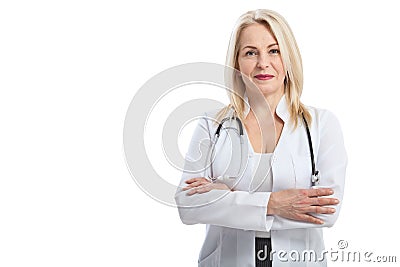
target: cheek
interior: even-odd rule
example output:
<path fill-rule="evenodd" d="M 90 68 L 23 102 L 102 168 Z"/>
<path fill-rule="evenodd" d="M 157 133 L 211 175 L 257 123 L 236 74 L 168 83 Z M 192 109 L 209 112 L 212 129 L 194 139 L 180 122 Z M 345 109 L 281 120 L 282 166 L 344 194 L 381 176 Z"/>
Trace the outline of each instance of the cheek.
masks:
<path fill-rule="evenodd" d="M 250 74 L 253 68 L 253 63 L 251 61 L 247 60 L 239 60 L 238 65 L 239 65 L 239 69 L 242 73 L 247 75 Z"/>
<path fill-rule="evenodd" d="M 284 75 L 284 68 L 282 60 L 279 58 L 278 58 L 273 61 L 273 65 L 275 69 L 279 75 Z"/>

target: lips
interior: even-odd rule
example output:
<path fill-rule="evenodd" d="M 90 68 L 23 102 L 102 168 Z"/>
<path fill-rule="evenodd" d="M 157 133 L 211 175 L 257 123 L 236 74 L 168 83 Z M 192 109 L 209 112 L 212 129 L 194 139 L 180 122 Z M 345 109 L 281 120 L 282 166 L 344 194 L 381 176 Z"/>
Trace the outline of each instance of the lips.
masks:
<path fill-rule="evenodd" d="M 259 74 L 255 76 L 254 77 L 260 80 L 269 80 L 273 78 L 274 76 L 275 75 L 265 74 Z"/>

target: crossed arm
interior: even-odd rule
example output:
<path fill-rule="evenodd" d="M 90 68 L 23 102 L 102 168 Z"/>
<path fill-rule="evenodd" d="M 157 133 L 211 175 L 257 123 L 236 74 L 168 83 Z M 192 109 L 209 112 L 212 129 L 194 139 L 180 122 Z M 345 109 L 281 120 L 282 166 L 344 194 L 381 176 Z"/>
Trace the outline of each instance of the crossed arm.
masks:
<path fill-rule="evenodd" d="M 337 205 L 339 202 L 338 198 L 326 197 L 334 194 L 333 190 L 329 188 L 317 188 L 315 189 L 289 189 L 271 193 L 267 206 L 266 215 L 277 215 L 284 218 L 317 224 L 324 224 L 323 220 L 309 214 L 311 213 L 320 214 L 332 214 L 336 212 L 336 209 L 328 206 Z M 187 192 L 187 195 L 202 194 L 214 190 L 231 190 L 228 186 L 222 183 L 212 183 L 209 179 L 202 177 L 192 178 L 185 181 L 187 186 L 182 189 Z"/>
<path fill-rule="evenodd" d="M 248 230 L 278 230 L 315 227 L 332 226 L 335 222 L 339 213 L 343 196 L 344 179 L 347 162 L 347 158 L 340 126 L 337 120 L 331 113 L 318 114 L 320 118 L 324 116 L 323 121 L 316 118 L 315 122 L 322 129 L 319 133 L 320 139 L 317 162 L 317 167 L 324 174 L 320 186 L 324 188 L 302 189 L 295 188 L 272 192 L 256 192 L 252 194 L 244 191 L 234 191 L 223 183 L 212 183 L 209 179 L 205 178 L 202 172 L 192 172 L 184 173 L 180 186 L 175 198 L 178 205 L 181 218 L 184 223 L 191 224 L 197 223 L 212 224 Z M 210 130 L 206 121 L 202 121 L 196 131 L 188 154 L 190 158 L 197 159 L 200 140 L 210 138 L 209 134 Z M 197 169 L 204 165 L 203 161 Z"/>

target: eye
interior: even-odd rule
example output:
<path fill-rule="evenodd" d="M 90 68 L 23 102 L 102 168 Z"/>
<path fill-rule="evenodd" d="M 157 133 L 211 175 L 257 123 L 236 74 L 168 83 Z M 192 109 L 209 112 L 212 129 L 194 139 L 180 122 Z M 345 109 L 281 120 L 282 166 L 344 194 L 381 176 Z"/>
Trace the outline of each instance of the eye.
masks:
<path fill-rule="evenodd" d="M 250 50 L 246 52 L 245 55 L 248 56 L 252 56 L 256 55 L 256 52 L 252 50 Z"/>
<path fill-rule="evenodd" d="M 279 54 L 280 53 L 279 49 L 272 49 L 268 52 L 271 54 Z"/>

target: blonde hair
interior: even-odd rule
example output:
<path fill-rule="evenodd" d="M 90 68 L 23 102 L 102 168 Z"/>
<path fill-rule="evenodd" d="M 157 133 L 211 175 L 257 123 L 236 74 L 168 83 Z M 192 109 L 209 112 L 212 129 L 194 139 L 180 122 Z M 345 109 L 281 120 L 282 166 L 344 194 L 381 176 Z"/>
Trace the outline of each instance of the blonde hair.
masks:
<path fill-rule="evenodd" d="M 308 124 L 311 125 L 311 116 L 304 104 L 301 103 L 300 98 L 303 87 L 303 72 L 301 56 L 294 36 L 286 20 L 278 13 L 270 10 L 262 9 L 252 11 L 248 11 L 239 18 L 234 28 L 230 40 L 226 60 L 226 66 L 239 70 L 238 58 L 240 35 L 243 30 L 250 25 L 257 23 L 265 25 L 277 41 L 279 46 L 284 68 L 286 74 L 284 82 L 284 89 L 285 95 L 289 108 L 290 117 L 295 129 L 298 125 L 299 121 L 299 115 L 303 114 Z M 245 104 L 244 100 L 245 86 L 241 76 L 235 71 L 229 70 L 225 72 L 225 81 L 230 84 L 225 85 L 231 90 L 227 90 L 230 104 L 217 113 L 217 122 L 226 116 L 232 107 L 237 115 L 243 122 L 244 118 Z"/>

